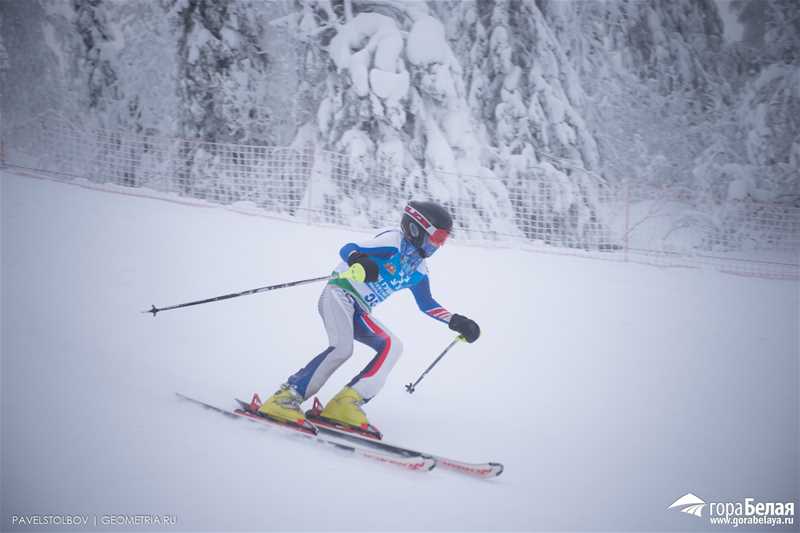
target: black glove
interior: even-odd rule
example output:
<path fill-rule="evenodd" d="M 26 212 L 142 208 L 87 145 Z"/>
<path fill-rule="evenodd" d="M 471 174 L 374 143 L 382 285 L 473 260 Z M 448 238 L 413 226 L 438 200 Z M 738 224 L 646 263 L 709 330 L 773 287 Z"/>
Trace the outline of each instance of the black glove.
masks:
<path fill-rule="evenodd" d="M 364 268 L 366 276 L 365 279 L 366 282 L 373 282 L 378 280 L 378 266 L 368 255 L 360 252 L 353 252 L 348 257 L 348 266 L 358 263 Z"/>
<path fill-rule="evenodd" d="M 467 342 L 471 343 L 478 339 L 480 335 L 480 328 L 476 322 L 462 315 L 457 314 L 453 314 L 450 319 L 449 324 L 449 328 L 457 332 L 465 338 Z"/>

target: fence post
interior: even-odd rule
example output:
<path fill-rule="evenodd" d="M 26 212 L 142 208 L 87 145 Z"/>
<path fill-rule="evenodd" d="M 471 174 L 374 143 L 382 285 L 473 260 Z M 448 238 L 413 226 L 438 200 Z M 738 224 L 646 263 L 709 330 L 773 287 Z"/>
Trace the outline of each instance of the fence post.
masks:
<path fill-rule="evenodd" d="M 624 185 L 625 218 L 624 239 L 624 261 L 629 262 L 629 248 L 630 226 L 630 180 L 625 178 Z"/>

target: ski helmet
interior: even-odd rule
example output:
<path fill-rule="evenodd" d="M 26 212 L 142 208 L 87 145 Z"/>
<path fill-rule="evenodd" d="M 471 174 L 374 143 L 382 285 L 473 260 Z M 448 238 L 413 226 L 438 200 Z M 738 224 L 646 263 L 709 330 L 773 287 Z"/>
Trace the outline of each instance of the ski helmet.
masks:
<path fill-rule="evenodd" d="M 449 212 L 442 206 L 434 202 L 417 201 L 411 200 L 405 207 L 401 222 L 401 228 L 406 240 L 416 247 L 422 257 L 429 257 L 440 247 L 444 244 L 452 231 L 453 221 Z"/>

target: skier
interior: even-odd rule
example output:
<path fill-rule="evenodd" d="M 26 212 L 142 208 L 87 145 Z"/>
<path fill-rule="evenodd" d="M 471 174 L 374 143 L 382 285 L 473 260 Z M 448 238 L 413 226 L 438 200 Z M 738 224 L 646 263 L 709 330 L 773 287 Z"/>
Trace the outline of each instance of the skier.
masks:
<path fill-rule="evenodd" d="M 350 381 L 318 414 L 319 421 L 380 437 L 380 432 L 370 424 L 361 406 L 379 392 L 401 353 L 402 343 L 371 314 L 372 309 L 400 289 L 410 289 L 421 311 L 447 325 L 471 343 L 478 339 L 480 330 L 476 322 L 462 315 L 450 313 L 432 298 L 425 260 L 445 243 L 452 229 L 452 217 L 445 208 L 433 202 L 411 201 L 404 208 L 400 228 L 382 232 L 365 244 L 347 243 L 339 252 L 342 261 L 334 270 L 338 275 L 330 280 L 320 296 L 318 308 L 329 338 L 329 346 L 288 379 L 258 410 L 262 414 L 285 423 L 306 425 L 306 416 L 300 408 L 301 403 L 315 394 L 338 368 L 352 355 L 354 339 L 373 348 L 377 353 L 363 370 Z"/>

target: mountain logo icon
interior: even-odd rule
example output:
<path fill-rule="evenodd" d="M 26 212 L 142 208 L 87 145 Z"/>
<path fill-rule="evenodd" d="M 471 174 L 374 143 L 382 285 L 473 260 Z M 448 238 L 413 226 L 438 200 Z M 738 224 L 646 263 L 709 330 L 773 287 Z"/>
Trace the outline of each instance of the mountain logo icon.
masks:
<path fill-rule="evenodd" d="M 702 510 L 706 504 L 703 500 L 691 493 L 688 493 L 675 501 L 668 509 L 677 509 L 685 513 L 693 515 L 697 517 L 702 517 Z"/>

